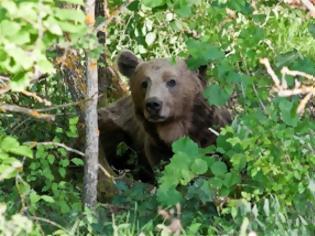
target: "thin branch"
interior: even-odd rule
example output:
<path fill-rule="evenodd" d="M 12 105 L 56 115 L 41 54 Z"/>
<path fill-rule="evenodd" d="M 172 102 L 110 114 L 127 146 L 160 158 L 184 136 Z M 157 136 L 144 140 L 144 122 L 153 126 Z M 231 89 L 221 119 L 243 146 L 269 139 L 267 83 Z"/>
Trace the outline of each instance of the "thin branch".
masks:
<path fill-rule="evenodd" d="M 301 95 L 310 93 L 314 93 L 315 89 L 314 87 L 311 87 L 303 86 L 299 88 L 288 89 L 284 90 L 280 90 L 278 91 L 278 95 L 282 97 L 287 97 L 297 95 Z"/>
<path fill-rule="evenodd" d="M 218 136 L 220 135 L 219 132 L 218 132 L 212 128 L 210 127 L 209 126 L 208 130 L 215 135 Z"/>
<path fill-rule="evenodd" d="M 98 166 L 105 176 L 106 176 L 114 182 L 112 183 L 116 183 L 115 179 L 117 179 L 109 173 L 101 164 L 98 164 Z"/>
<path fill-rule="evenodd" d="M 55 116 L 50 114 L 46 114 L 40 113 L 36 110 L 19 106 L 15 105 L 4 104 L 0 105 L 0 112 L 10 112 L 26 114 L 27 115 L 37 119 L 42 119 L 47 121 L 50 122 L 55 120 Z"/>
<path fill-rule="evenodd" d="M 44 112 L 58 109 L 63 108 L 75 106 L 81 105 L 90 100 L 94 98 L 97 94 L 95 94 L 91 97 L 79 100 L 78 101 L 64 104 L 56 105 L 52 107 L 47 108 L 43 108 L 37 109 L 35 110 L 39 112 Z M 103 95 L 99 95 L 98 98 L 100 98 L 105 95 L 101 94 Z"/>
<path fill-rule="evenodd" d="M 255 86 L 253 83 L 253 90 L 256 95 L 263 110 L 265 113 L 266 109 L 265 106 L 259 95 L 258 91 L 257 91 Z"/>
<path fill-rule="evenodd" d="M 35 220 L 50 224 L 51 225 L 63 230 L 64 232 L 68 232 L 68 230 L 59 224 L 55 222 L 45 218 L 34 216 L 29 217 L 33 220 Z"/>
<path fill-rule="evenodd" d="M 285 75 L 289 75 L 294 77 L 298 76 L 303 77 L 309 80 L 315 81 L 315 77 L 312 75 L 308 74 L 304 72 L 298 71 L 289 70 L 287 67 L 283 67 L 281 71 L 282 74 Z"/>
<path fill-rule="evenodd" d="M 280 81 L 272 68 L 268 59 L 266 58 L 262 58 L 261 60 L 260 58 L 260 63 L 264 65 L 266 69 L 268 74 L 270 75 L 273 80 L 276 87 L 279 88 L 280 86 Z"/>
<path fill-rule="evenodd" d="M 24 90 L 20 92 L 26 96 L 32 97 L 34 99 L 41 103 L 42 103 L 47 106 L 51 106 L 52 104 L 51 102 L 45 99 L 40 97 L 35 93 L 30 92 L 25 90 Z"/>
<path fill-rule="evenodd" d="M 112 14 L 109 14 L 108 8 L 106 9 L 105 10 L 105 14 L 106 12 L 107 19 L 96 27 L 95 30 L 97 32 L 101 31 L 106 33 L 107 28 L 110 23 L 119 15 L 125 10 L 129 3 L 133 2 L 129 0 L 125 3 L 121 5 L 115 10 L 114 10 Z"/>
<path fill-rule="evenodd" d="M 297 109 L 297 111 L 299 114 L 303 114 L 306 106 L 310 99 L 311 99 L 313 95 L 314 94 L 310 93 L 306 95 L 301 101 Z"/>
<path fill-rule="evenodd" d="M 83 157 L 86 155 L 82 152 L 78 150 L 72 148 L 62 143 L 60 143 L 48 141 L 49 142 L 26 142 L 23 144 L 27 144 L 31 146 L 32 147 L 34 147 L 40 145 L 50 145 L 52 146 L 61 147 L 65 149 L 69 152 L 72 152 L 77 154 Z"/>

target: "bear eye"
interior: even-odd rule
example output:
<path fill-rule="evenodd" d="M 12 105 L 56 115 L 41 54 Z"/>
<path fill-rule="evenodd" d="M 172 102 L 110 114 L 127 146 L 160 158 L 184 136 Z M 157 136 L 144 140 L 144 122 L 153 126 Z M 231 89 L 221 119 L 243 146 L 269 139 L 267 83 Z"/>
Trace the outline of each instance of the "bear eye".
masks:
<path fill-rule="evenodd" d="M 148 81 L 144 80 L 146 81 L 142 81 L 141 83 L 141 87 L 145 89 L 148 87 Z"/>
<path fill-rule="evenodd" d="M 167 86 L 171 88 L 176 86 L 176 81 L 174 79 L 170 79 L 172 80 L 167 81 Z"/>

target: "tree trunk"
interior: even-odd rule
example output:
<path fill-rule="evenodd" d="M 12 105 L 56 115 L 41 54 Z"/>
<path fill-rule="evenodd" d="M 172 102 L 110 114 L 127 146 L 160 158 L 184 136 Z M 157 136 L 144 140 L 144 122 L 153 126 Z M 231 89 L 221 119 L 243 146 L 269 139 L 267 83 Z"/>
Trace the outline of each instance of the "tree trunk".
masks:
<path fill-rule="evenodd" d="M 68 88 L 71 94 L 72 100 L 76 102 L 82 101 L 77 108 L 77 112 L 80 118 L 78 126 L 79 135 L 80 137 L 75 145 L 75 148 L 84 151 L 83 148 L 85 144 L 85 131 L 84 118 L 85 102 L 83 102 L 87 95 L 86 66 L 83 66 L 82 57 L 79 52 L 73 49 L 63 50 L 65 49 L 58 49 L 57 52 L 59 55 L 54 62 L 56 67 L 60 68 L 64 81 Z M 101 108 L 107 106 L 111 102 L 116 100 L 127 94 L 128 89 L 125 84 L 122 83 L 118 72 L 115 67 L 110 66 L 113 62 L 106 58 L 106 54 L 104 52 L 99 59 L 98 65 L 105 65 L 103 66 L 98 66 L 98 80 L 99 94 L 98 107 Z M 99 152 L 99 164 L 103 167 L 98 170 L 98 200 L 105 201 L 111 198 L 116 193 L 113 181 L 115 174 L 111 168 L 105 156 L 101 149 Z M 95 17 L 101 16 L 101 17 L 105 18 L 106 4 L 106 0 L 96 0 L 95 13 Z M 104 45 L 106 36 L 104 32 L 98 32 L 99 43 Z M 103 146 L 106 141 L 105 139 L 99 146 Z"/>
<path fill-rule="evenodd" d="M 86 104 L 85 113 L 86 137 L 85 163 L 84 170 L 84 202 L 87 207 L 93 207 L 96 205 L 97 197 L 98 164 L 99 146 L 99 135 L 97 113 L 98 91 L 98 77 L 97 60 L 89 56 L 89 52 L 87 52 L 86 57 L 86 64 L 87 68 L 86 71 L 87 93 L 87 98 L 89 98 Z M 90 28 L 93 29 L 95 20 L 95 0 L 86 0 L 86 12 L 87 22 Z"/>

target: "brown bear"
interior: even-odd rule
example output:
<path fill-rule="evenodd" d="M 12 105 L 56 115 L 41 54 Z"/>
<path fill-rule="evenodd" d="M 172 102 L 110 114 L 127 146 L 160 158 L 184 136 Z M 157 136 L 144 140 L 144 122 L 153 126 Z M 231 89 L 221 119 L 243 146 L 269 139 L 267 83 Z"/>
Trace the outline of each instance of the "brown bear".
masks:
<path fill-rule="evenodd" d="M 205 100 L 202 95 L 204 87 L 204 75 L 206 71 L 205 67 L 200 68 L 197 72 L 189 69 L 185 60 L 177 59 L 174 62 L 169 59 L 156 59 L 144 62 L 139 59 L 130 51 L 122 51 L 118 57 L 117 62 L 120 73 L 129 78 L 131 95 L 133 103 L 135 119 L 138 127 L 136 133 L 140 134 L 141 143 L 143 141 L 144 154 L 152 168 L 156 167 L 160 160 L 166 159 L 171 157 L 171 144 L 180 137 L 189 136 L 202 147 L 215 143 L 216 138 L 215 134 L 209 131 L 209 127 L 216 128 L 220 127 L 230 122 L 230 116 L 227 110 L 215 108 L 209 105 Z"/>
<path fill-rule="evenodd" d="M 100 112 L 100 123 L 101 137 L 106 144 L 106 138 L 108 144 L 105 148 L 105 153 L 110 157 L 109 151 L 114 151 L 111 145 L 114 141 L 127 140 L 128 144 L 148 161 L 152 169 L 156 167 L 161 160 L 167 160 L 172 156 L 171 145 L 177 139 L 184 136 L 188 136 L 203 147 L 214 144 L 216 140 L 216 135 L 208 129 L 211 128 L 217 129 L 229 123 L 231 119 L 229 113 L 226 109 L 210 106 L 202 95 L 205 84 L 204 78 L 207 68 L 203 66 L 196 71 L 189 70 L 185 60 L 179 59 L 173 61 L 170 59 L 155 59 L 145 62 L 140 60 L 131 51 L 123 51 L 118 56 L 117 62 L 120 73 L 129 78 L 130 82 L 131 99 L 128 97 L 122 99 L 112 106 Z M 125 116 L 122 120 L 119 116 Z"/>

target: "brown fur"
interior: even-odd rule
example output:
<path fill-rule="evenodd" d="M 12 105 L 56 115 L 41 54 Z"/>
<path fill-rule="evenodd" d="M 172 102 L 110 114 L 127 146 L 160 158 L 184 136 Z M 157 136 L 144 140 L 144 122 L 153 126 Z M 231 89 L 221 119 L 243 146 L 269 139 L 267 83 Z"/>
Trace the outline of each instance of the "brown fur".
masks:
<path fill-rule="evenodd" d="M 189 70 L 184 60 L 177 59 L 174 64 L 168 59 L 156 59 L 146 62 L 141 61 L 129 51 L 123 51 L 118 58 L 118 66 L 121 73 L 130 79 L 130 86 L 134 112 L 135 121 L 139 138 L 138 142 L 144 151 L 145 156 L 153 169 L 161 160 L 170 158 L 172 154 L 171 149 L 172 142 L 183 136 L 189 136 L 200 145 L 204 147 L 215 143 L 216 137 L 208 128 L 218 128 L 230 122 L 230 117 L 228 112 L 223 109 L 220 110 L 207 104 L 202 95 L 204 84 L 203 76 L 206 70 L 203 66 L 199 71 L 200 73 Z M 159 118 L 152 118 L 152 114 L 146 108 L 147 100 L 152 97 L 161 102 L 162 107 L 159 113 Z M 168 87 L 168 80 L 175 80 L 177 84 L 173 87 Z M 143 87 L 143 83 L 147 84 L 146 88 Z"/>

